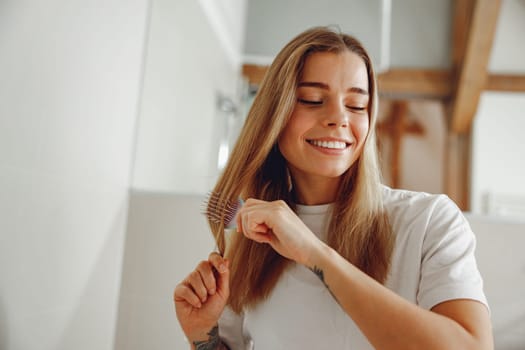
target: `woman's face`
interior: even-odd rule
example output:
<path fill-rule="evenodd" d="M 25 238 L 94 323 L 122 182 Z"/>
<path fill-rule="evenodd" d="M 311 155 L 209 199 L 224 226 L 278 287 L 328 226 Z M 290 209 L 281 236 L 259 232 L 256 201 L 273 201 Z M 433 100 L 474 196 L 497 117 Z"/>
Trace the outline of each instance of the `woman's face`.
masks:
<path fill-rule="evenodd" d="M 369 129 L 369 116 L 368 105 L 369 99 L 367 70 L 364 61 L 357 55 L 349 51 L 338 53 L 320 52 L 311 54 L 305 61 L 304 69 L 297 88 L 297 100 L 290 119 L 278 141 L 280 150 L 287 162 L 294 181 L 303 180 L 308 181 L 335 181 L 353 165 L 360 155 Z"/>

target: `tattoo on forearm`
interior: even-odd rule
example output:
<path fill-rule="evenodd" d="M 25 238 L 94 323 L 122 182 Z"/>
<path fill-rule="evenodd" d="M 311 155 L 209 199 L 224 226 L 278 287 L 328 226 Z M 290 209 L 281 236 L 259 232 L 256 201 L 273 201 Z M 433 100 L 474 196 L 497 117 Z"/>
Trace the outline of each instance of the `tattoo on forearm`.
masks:
<path fill-rule="evenodd" d="M 194 345 L 196 350 L 229 350 L 227 346 L 220 340 L 218 329 L 219 331 L 218 325 L 217 325 L 212 328 L 208 334 L 209 338 L 205 341 L 194 341 L 193 344 Z"/>
<path fill-rule="evenodd" d="M 326 284 L 324 280 L 324 273 L 319 267 L 315 266 L 311 269 L 317 276 L 326 286 Z"/>
<path fill-rule="evenodd" d="M 338 304 L 340 304 L 338 300 L 332 292 L 330 288 L 327 283 L 326 283 L 324 278 L 324 274 L 323 270 L 316 266 L 314 266 L 311 270 L 322 282 L 328 290 L 334 299 Z"/>

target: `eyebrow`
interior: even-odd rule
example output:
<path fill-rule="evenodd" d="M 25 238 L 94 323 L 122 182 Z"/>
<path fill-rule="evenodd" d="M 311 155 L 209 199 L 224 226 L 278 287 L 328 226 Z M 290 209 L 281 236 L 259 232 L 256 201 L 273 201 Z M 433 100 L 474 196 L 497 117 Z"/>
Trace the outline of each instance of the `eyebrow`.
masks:
<path fill-rule="evenodd" d="M 330 89 L 328 85 L 324 83 L 318 82 L 300 82 L 297 87 L 313 87 L 320 88 L 325 90 L 329 90 Z M 346 91 L 369 96 L 368 91 L 367 91 L 361 88 L 357 87 L 352 87 L 348 89 Z"/>

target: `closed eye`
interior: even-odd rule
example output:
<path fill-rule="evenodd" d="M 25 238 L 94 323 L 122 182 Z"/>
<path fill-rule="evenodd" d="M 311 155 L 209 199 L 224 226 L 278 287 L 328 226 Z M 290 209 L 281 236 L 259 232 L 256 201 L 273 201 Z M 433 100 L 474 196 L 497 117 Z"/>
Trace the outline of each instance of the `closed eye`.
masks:
<path fill-rule="evenodd" d="M 366 108 L 365 107 L 351 106 L 347 106 L 347 108 L 354 111 L 359 112 L 365 111 Z"/>
<path fill-rule="evenodd" d="M 298 102 L 302 104 L 311 105 L 321 105 L 322 103 L 322 101 L 310 100 L 302 99 L 298 99 Z"/>

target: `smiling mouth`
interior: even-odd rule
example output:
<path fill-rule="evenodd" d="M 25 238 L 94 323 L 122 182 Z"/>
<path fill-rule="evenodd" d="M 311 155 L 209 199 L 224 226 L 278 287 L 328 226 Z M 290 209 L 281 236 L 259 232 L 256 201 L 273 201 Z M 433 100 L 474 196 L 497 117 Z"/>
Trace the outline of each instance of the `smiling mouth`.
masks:
<path fill-rule="evenodd" d="M 311 140 L 307 140 L 308 143 L 314 146 L 329 149 L 344 149 L 348 147 L 349 145 L 348 143 L 340 141 L 331 141 Z"/>

